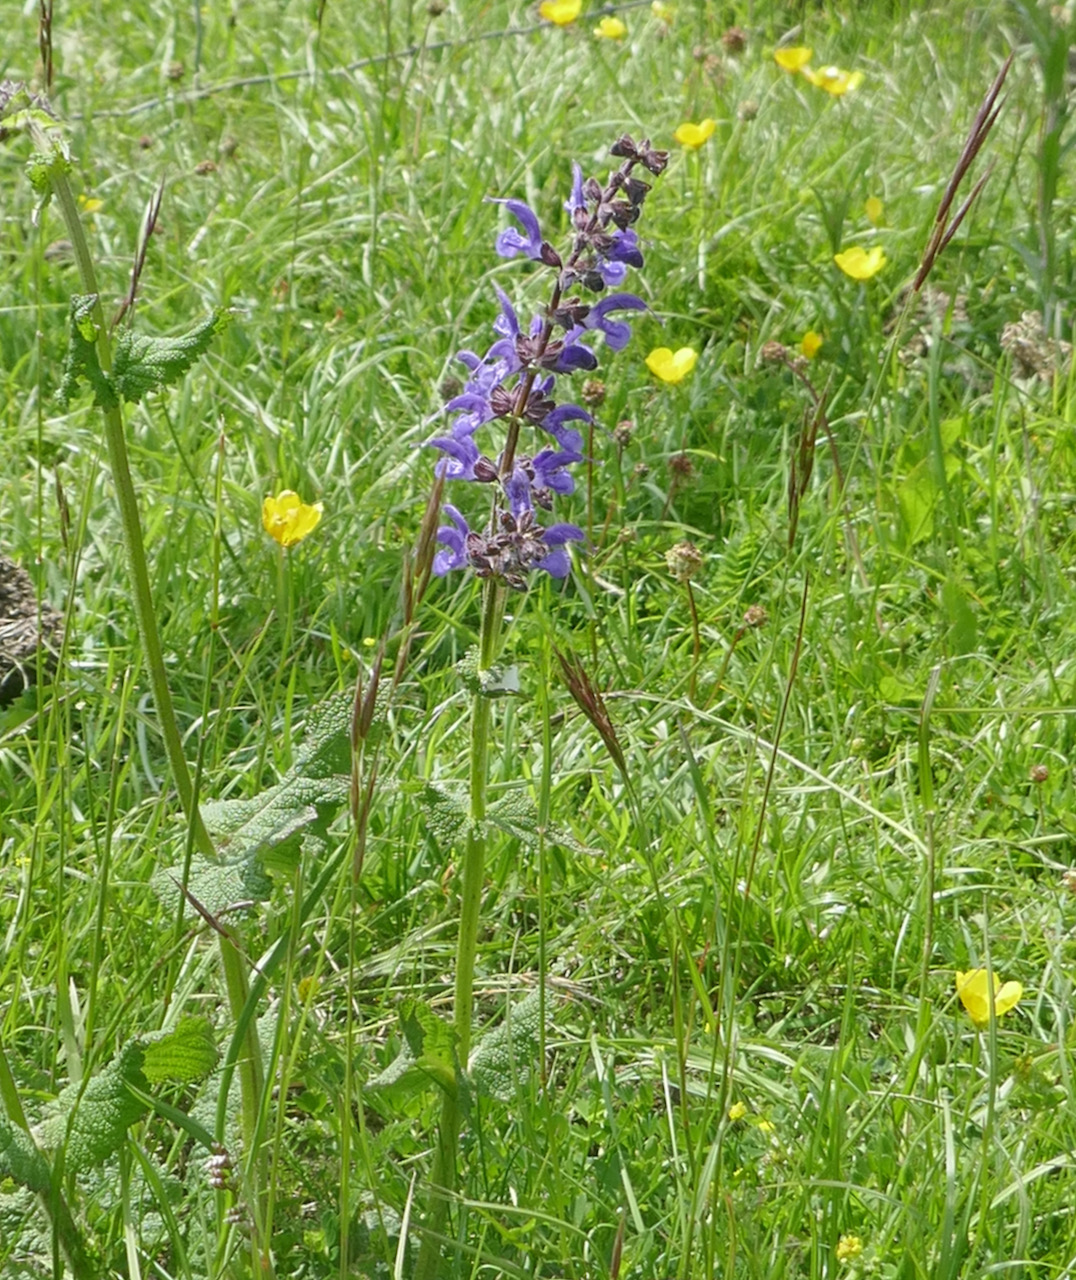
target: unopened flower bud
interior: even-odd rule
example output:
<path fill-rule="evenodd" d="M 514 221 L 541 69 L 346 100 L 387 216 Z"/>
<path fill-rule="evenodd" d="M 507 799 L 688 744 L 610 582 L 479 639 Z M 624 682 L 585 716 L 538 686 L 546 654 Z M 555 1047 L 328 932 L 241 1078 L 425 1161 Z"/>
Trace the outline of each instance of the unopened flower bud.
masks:
<path fill-rule="evenodd" d="M 750 628 L 757 628 L 765 624 L 768 620 L 768 611 L 762 606 L 757 604 L 753 604 L 745 611 L 743 619 L 743 626 Z"/>
<path fill-rule="evenodd" d="M 185 66 L 183 62 L 178 60 L 170 62 L 167 66 L 165 71 L 166 77 L 169 81 L 176 82 L 182 79 L 185 73 Z"/>
<path fill-rule="evenodd" d="M 623 419 L 617 423 L 612 436 L 619 447 L 624 447 L 630 442 L 635 425 L 632 419 Z"/>
<path fill-rule="evenodd" d="M 639 462 L 634 466 L 632 473 L 633 479 L 644 479 L 649 475 L 650 469 L 649 465 L 644 462 Z"/>
<path fill-rule="evenodd" d="M 690 456 L 685 452 L 681 452 L 672 456 L 669 460 L 668 466 L 676 484 L 681 485 L 690 480 L 694 473 L 694 465 Z"/>
<path fill-rule="evenodd" d="M 739 119 L 744 122 L 750 122 L 756 118 L 760 109 L 758 101 L 754 99 L 746 99 L 740 103 L 737 109 L 737 114 Z"/>
<path fill-rule="evenodd" d="M 780 342 L 771 340 L 765 343 L 761 349 L 760 356 L 761 360 L 766 363 L 782 363 L 786 361 L 788 357 L 788 353 L 786 347 Z"/>
<path fill-rule="evenodd" d="M 427 13 L 432 19 L 441 16 L 445 11 L 447 7 L 445 0 L 429 0 L 427 7 Z"/>
<path fill-rule="evenodd" d="M 1044 783 L 1049 778 L 1049 769 L 1045 764 L 1039 763 L 1032 765 L 1029 771 L 1029 777 L 1032 782 L 1038 784 Z"/>
<path fill-rule="evenodd" d="M 732 26 L 722 34 L 721 41 L 724 48 L 729 54 L 738 55 L 746 49 L 747 39 L 746 31 L 737 26 Z"/>
<path fill-rule="evenodd" d="M 688 541 L 683 541 L 670 548 L 666 553 L 666 560 L 669 570 L 676 579 L 681 582 L 689 582 L 703 565 L 704 559 L 702 554 L 694 544 Z"/>
<path fill-rule="evenodd" d="M 603 403 L 606 397 L 606 385 L 601 379 L 586 379 L 583 384 L 581 394 L 583 403 L 589 406 L 597 406 Z"/>
<path fill-rule="evenodd" d="M 1061 878 L 1062 887 L 1069 893 L 1076 894 L 1076 869 L 1070 868 L 1063 872 Z"/>

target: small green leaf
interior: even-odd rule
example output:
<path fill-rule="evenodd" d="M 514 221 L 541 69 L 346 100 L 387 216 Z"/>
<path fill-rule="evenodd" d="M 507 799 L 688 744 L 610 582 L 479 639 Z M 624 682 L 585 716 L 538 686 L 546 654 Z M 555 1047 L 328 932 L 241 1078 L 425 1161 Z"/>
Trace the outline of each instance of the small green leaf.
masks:
<path fill-rule="evenodd" d="M 111 378 L 117 392 L 126 401 L 137 403 L 151 390 L 174 385 L 208 349 L 214 335 L 227 325 L 227 315 L 217 310 L 187 333 L 178 337 L 160 338 L 134 334 L 132 330 L 122 330 L 116 341 Z"/>
<path fill-rule="evenodd" d="M 521 688 L 518 668 L 514 666 L 496 666 L 485 668 L 479 667 L 479 653 L 476 646 L 471 647 L 457 665 L 457 669 L 468 692 L 488 697 L 520 696 Z"/>
<path fill-rule="evenodd" d="M 428 1075 L 446 1091 L 455 1093 L 457 1069 L 455 1032 L 435 1014 L 427 1003 L 410 997 L 402 1005 L 400 1016 L 403 1032 L 415 1066 Z"/>
<path fill-rule="evenodd" d="M 34 1192 L 45 1192 L 50 1186 L 50 1167 L 27 1133 L 0 1119 L 0 1177 L 9 1177 Z"/>
<path fill-rule="evenodd" d="M 205 1079 L 217 1064 L 218 1052 L 209 1022 L 205 1018 L 191 1017 L 181 1020 L 172 1031 L 145 1039 L 143 1070 L 146 1080 L 152 1083 L 164 1081 L 190 1083 Z"/>
<path fill-rule="evenodd" d="M 100 367 L 96 348 L 97 326 L 94 315 L 97 306 L 98 295 L 72 295 L 70 306 L 71 331 L 61 383 L 56 394 L 61 406 L 66 407 L 77 393 L 79 382 L 84 378 L 94 392 L 97 407 L 112 408 L 117 402 L 111 384 Z"/>

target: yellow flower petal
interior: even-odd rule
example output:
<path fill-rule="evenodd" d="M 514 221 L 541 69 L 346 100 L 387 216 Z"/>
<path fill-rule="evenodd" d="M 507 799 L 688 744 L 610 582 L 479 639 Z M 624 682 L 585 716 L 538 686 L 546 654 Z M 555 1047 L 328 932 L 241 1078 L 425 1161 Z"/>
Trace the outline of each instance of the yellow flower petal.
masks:
<path fill-rule="evenodd" d="M 775 50 L 774 59 L 781 68 L 791 73 L 802 71 L 810 61 L 813 51 L 807 47 L 786 47 Z"/>
<path fill-rule="evenodd" d="M 813 359 L 823 344 L 824 338 L 814 330 L 808 330 L 804 335 L 799 345 L 802 353 L 808 360 Z"/>
<path fill-rule="evenodd" d="M 865 202 L 864 209 L 867 218 L 874 226 L 878 226 L 884 221 L 884 206 L 882 200 L 876 196 L 869 196 Z"/>
<path fill-rule="evenodd" d="M 683 123 L 675 130 L 673 135 L 676 141 L 688 149 L 698 149 L 712 136 L 716 127 L 715 121 L 710 118 L 706 118 L 697 124 L 687 122 Z"/>
<path fill-rule="evenodd" d="M 619 40 L 623 39 L 627 33 L 627 27 L 618 17 L 606 16 L 601 19 L 598 26 L 594 30 L 594 35 L 600 39 Z"/>
<path fill-rule="evenodd" d="M 744 1118 L 747 1114 L 747 1108 L 745 1103 L 741 1099 L 729 1107 L 727 1115 L 730 1122 L 735 1122 Z"/>
<path fill-rule="evenodd" d="M 882 247 L 877 245 L 866 251 L 860 246 L 854 246 L 835 255 L 834 262 L 847 276 L 859 281 L 868 281 L 888 263 Z"/>
<path fill-rule="evenodd" d="M 672 384 L 678 383 L 691 372 L 697 363 L 698 353 L 690 347 L 681 348 L 674 353 L 668 348 L 663 347 L 653 350 L 646 358 L 646 363 L 651 372 L 662 381 Z"/>
<path fill-rule="evenodd" d="M 294 491 L 284 490 L 275 497 L 267 496 L 263 503 L 263 526 L 268 534 L 282 547 L 287 548 L 297 544 L 316 528 L 321 519 L 323 508 L 321 503 L 305 504 Z"/>
<path fill-rule="evenodd" d="M 816 71 L 808 67 L 802 68 L 802 74 L 814 85 L 835 96 L 841 96 L 856 89 L 863 82 L 864 76 L 862 71 L 849 72 L 834 66 L 828 66 Z"/>
<path fill-rule="evenodd" d="M 94 213 L 103 208 L 103 202 L 100 198 L 86 196 L 85 194 L 79 194 L 78 199 L 78 203 L 80 207 L 85 213 L 90 214 Z"/>
<path fill-rule="evenodd" d="M 981 968 L 965 972 L 956 971 L 956 991 L 961 1002 L 975 1025 L 981 1029 L 989 1025 L 990 1011 L 988 976 L 987 970 Z M 1023 989 L 1019 982 L 1011 981 L 1003 984 L 998 976 L 993 974 L 994 1012 L 999 1017 L 1014 1008 L 1022 997 Z"/>
<path fill-rule="evenodd" d="M 558 26 L 568 25 L 576 21 L 582 11 L 582 0 L 542 0 L 539 9 L 539 15 L 544 19 Z"/>

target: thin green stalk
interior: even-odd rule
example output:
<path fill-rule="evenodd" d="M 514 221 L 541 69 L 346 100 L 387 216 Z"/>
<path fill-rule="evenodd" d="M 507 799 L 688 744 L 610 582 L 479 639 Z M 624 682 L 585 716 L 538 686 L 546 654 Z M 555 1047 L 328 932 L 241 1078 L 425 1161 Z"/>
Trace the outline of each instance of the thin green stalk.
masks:
<path fill-rule="evenodd" d="M 474 974 L 487 846 L 486 823 L 492 699 L 480 691 L 474 695 L 471 731 L 469 829 L 464 851 L 459 929 L 456 960 L 454 1018 L 459 1061 L 465 1069 L 469 1056 L 472 1036 Z M 431 1178 L 431 1192 L 425 1232 L 415 1270 L 416 1280 L 435 1280 L 440 1260 L 440 1239 L 450 1195 L 456 1184 L 460 1116 L 457 1094 L 445 1091 Z M 504 607 L 505 587 L 490 579 L 484 587 L 479 650 L 479 672 L 490 669 L 499 651 Z"/>
<path fill-rule="evenodd" d="M 104 409 L 105 436 L 122 524 L 137 625 L 163 740 L 180 801 L 198 849 L 205 857 L 215 858 L 214 844 L 201 818 L 170 693 L 162 646 L 156 620 L 135 488 L 129 464 L 122 414 L 118 403 Z M 71 241 L 84 293 L 97 296 L 93 310 L 98 361 L 105 374 L 111 371 L 112 361 L 108 329 L 100 302 L 95 272 L 75 200 L 60 155 L 53 151 L 50 179 Z M 241 1067 L 243 1135 L 248 1154 L 254 1149 L 263 1083 L 260 1048 L 253 1021 L 247 1037 L 246 1055 Z M 232 1016 L 238 1020 L 248 993 L 245 969 L 238 949 L 221 935 L 220 953 Z M 271 1275 L 271 1268 L 254 1235 L 255 1274 Z M 48 139 L 38 138 L 37 143 L 46 154 L 51 150 Z M 254 1204 L 256 1222 L 262 1215 Z M 260 1200 L 261 1187 L 254 1201 Z"/>

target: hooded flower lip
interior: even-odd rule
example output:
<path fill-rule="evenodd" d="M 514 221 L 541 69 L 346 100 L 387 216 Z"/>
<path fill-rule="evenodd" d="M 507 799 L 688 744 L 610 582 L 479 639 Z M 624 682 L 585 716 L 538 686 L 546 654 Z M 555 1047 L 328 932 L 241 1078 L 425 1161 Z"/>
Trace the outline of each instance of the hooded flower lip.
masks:
<path fill-rule="evenodd" d="M 989 977 L 993 977 L 993 1012 L 999 1018 L 1016 1006 L 1023 994 L 1023 985 L 1016 981 L 1002 982 L 996 973 L 989 976 L 986 969 L 980 968 L 965 972 L 956 971 L 956 993 L 977 1028 L 984 1029 L 990 1023 L 990 998 Z"/>
<path fill-rule="evenodd" d="M 713 134 L 716 128 L 716 124 L 714 120 L 708 117 L 697 124 L 690 122 L 683 123 L 675 130 L 673 136 L 678 143 L 685 148 L 693 150 L 701 147 Z"/>
<path fill-rule="evenodd" d="M 844 274 L 857 281 L 867 281 L 884 268 L 888 261 L 881 246 L 875 245 L 868 251 L 857 245 L 834 255 L 834 261 Z"/>
<path fill-rule="evenodd" d="M 296 492 L 285 489 L 275 496 L 266 496 L 263 503 L 262 516 L 264 530 L 283 548 L 288 548 L 300 542 L 312 532 L 320 522 L 323 510 L 322 503 L 304 504 Z"/>
<path fill-rule="evenodd" d="M 583 328 L 600 330 L 605 336 L 606 343 L 611 350 L 618 351 L 624 348 L 630 339 L 631 331 L 628 322 L 607 319 L 609 312 L 621 310 L 647 310 L 647 304 L 638 296 L 626 293 L 618 293 L 605 296 L 590 309 L 583 323 Z"/>
<path fill-rule="evenodd" d="M 651 372 L 662 381 L 671 384 L 679 383 L 691 372 L 697 363 L 698 355 L 692 347 L 683 347 L 674 352 L 665 346 L 654 350 L 646 358 L 646 363 Z"/>
<path fill-rule="evenodd" d="M 543 19 L 559 26 L 569 25 L 577 20 L 582 10 L 582 0 L 543 0 L 539 7 L 539 14 Z"/>
<path fill-rule="evenodd" d="M 810 83 L 834 96 L 839 97 L 858 88 L 865 78 L 862 71 L 846 71 L 836 66 L 830 65 L 817 70 L 805 66 L 800 69 L 802 74 Z"/>
<path fill-rule="evenodd" d="M 795 73 L 803 70 L 810 61 L 813 52 L 811 48 L 800 46 L 791 46 L 776 49 L 773 56 L 776 63 L 784 70 L 790 73 Z"/>
<path fill-rule="evenodd" d="M 514 228 L 510 227 L 499 233 L 495 243 L 495 250 L 502 258 L 513 258 L 521 253 L 533 260 L 541 260 L 543 239 L 538 218 L 526 203 L 515 199 L 502 199 L 492 198 L 491 202 L 505 205 L 508 210 L 519 222 L 526 234 L 522 235 Z"/>

